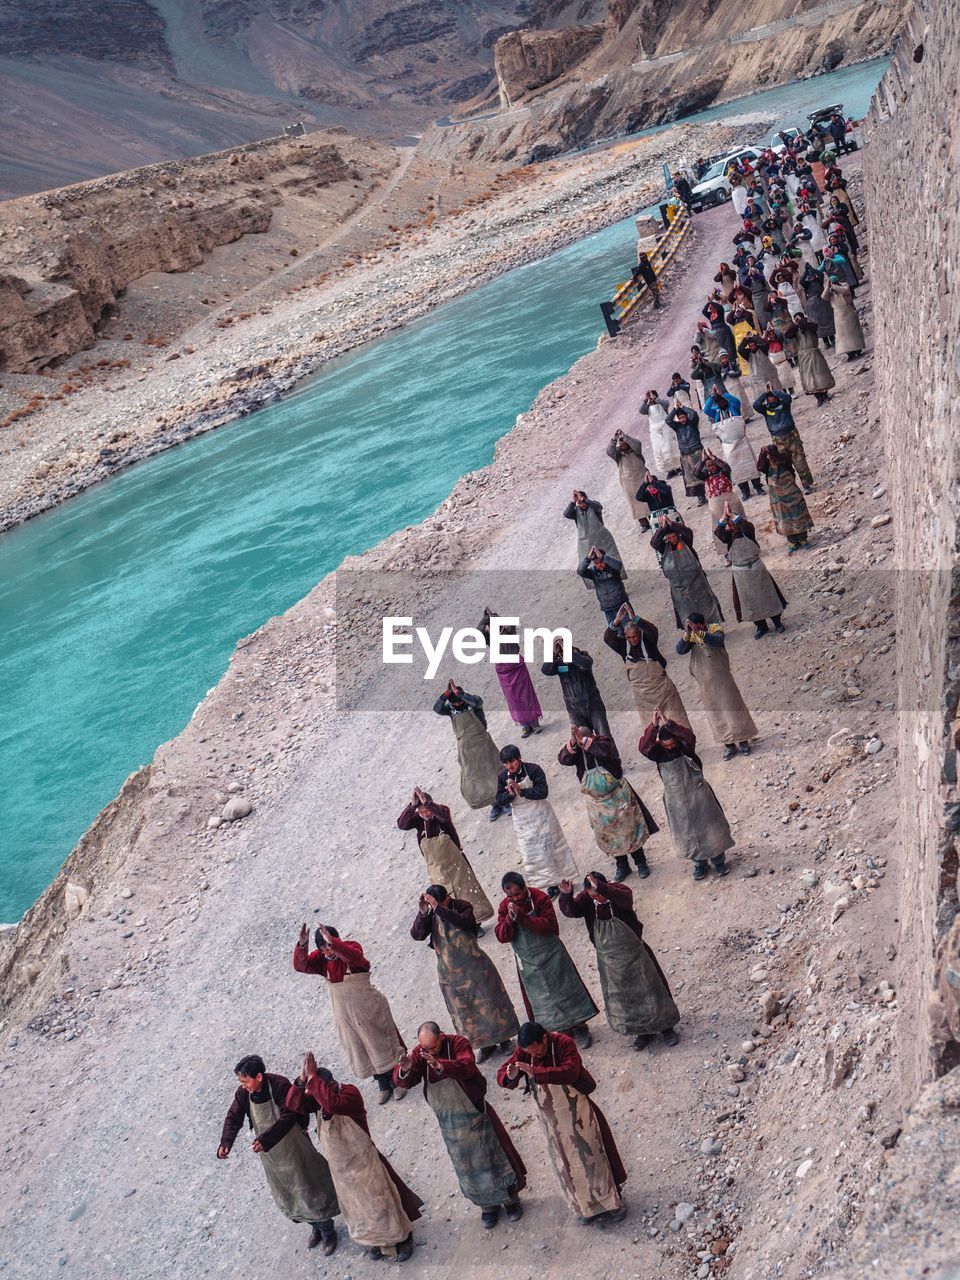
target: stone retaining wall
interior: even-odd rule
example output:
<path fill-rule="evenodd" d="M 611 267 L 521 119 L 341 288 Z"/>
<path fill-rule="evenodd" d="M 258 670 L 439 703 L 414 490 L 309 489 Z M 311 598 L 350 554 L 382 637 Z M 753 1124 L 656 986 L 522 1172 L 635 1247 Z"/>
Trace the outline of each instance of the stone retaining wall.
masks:
<path fill-rule="evenodd" d="M 901 990 L 913 997 L 901 1003 L 904 1100 L 910 1104 L 923 1084 L 960 1064 L 960 933 L 957 844 L 960 827 L 960 792 L 957 787 L 958 699 L 960 695 L 960 561 L 958 555 L 960 452 L 960 131 L 956 76 L 960 58 L 960 0 L 932 0 L 913 6 L 867 120 L 868 146 L 864 154 L 865 195 L 870 215 L 878 393 L 899 551 L 894 582 L 898 610 L 901 800 L 900 832 L 905 864 L 900 923 Z"/>

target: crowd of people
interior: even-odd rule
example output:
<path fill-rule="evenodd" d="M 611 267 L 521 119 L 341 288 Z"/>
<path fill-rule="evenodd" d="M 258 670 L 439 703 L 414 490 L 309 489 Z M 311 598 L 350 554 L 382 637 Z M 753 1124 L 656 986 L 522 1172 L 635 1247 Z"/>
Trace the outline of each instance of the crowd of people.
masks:
<path fill-rule="evenodd" d="M 464 804 L 512 822 L 519 866 L 503 875 L 496 907 L 466 855 L 450 808 L 417 786 L 397 818 L 398 828 L 414 833 L 424 868 L 409 937 L 432 950 L 448 1025 L 425 1020 L 409 1049 L 359 940 L 342 938 L 334 925 L 302 926 L 293 948 L 292 969 L 326 985 L 332 1026 L 355 1081 L 373 1080 L 380 1105 L 398 1101 L 417 1088 L 432 1111 L 463 1197 L 479 1209 L 484 1228 L 521 1218 L 527 1169 L 488 1097 L 480 1065 L 498 1053 L 497 1087 L 522 1091 L 538 1117 L 542 1146 L 526 1156 L 549 1162 L 570 1213 L 601 1228 L 624 1218 L 626 1170 L 582 1055 L 593 1043 L 589 1024 L 599 1015 L 638 1052 L 677 1044 L 681 1016 L 666 975 L 646 940 L 626 879 L 651 875 L 645 849 L 658 824 L 625 771 L 589 651 L 558 642 L 540 674 L 557 682 L 571 730 L 555 761 L 561 779 L 574 769 L 596 849 L 594 870 L 582 874 L 551 800 L 549 771 L 513 743 L 497 748 L 480 698 L 450 679 L 432 708 L 452 724 Z M 745 505 L 768 498 L 774 526 L 792 553 L 805 547 L 812 523 L 805 499 L 815 484 L 793 412 L 798 391 L 823 404 L 835 382 L 824 350 L 852 356 L 865 346 L 853 300 L 861 279 L 854 209 L 832 151 L 824 155 L 801 133 L 779 154 L 767 149 L 756 163 L 740 162 L 731 178 L 740 225 L 696 323 L 688 373 L 675 372 L 663 393 L 649 388 L 636 408 L 650 431 L 650 458 L 640 437 L 617 430 L 605 451 L 617 468 L 629 515 L 664 580 L 678 633 L 671 646 L 630 601 L 628 573 L 600 502 L 578 488 L 562 515 L 576 526 L 578 575 L 603 613 L 602 641 L 619 658 L 636 710 L 639 753 L 656 766 L 673 851 L 691 863 L 693 880 L 727 876 L 734 838 L 720 799 L 705 777 L 691 720 L 663 653 L 687 660 L 701 710 L 725 762 L 750 753 L 760 733 L 739 687 L 726 644 L 727 617 L 700 559 L 691 520 L 704 507 L 713 552 L 728 574 L 732 618 L 753 624 L 756 641 L 783 633 L 786 598 L 764 562 L 760 538 Z M 408 1259 L 423 1202 L 378 1149 L 357 1084 L 339 1080 L 308 1051 L 292 1080 L 249 1053 L 235 1067 L 237 1087 L 223 1126 L 217 1156 L 226 1160 L 246 1124 L 276 1206 L 290 1221 L 310 1224 L 308 1246 L 330 1256 L 338 1246 L 338 1215 L 354 1241 L 377 1258 Z M 516 636 L 515 650 L 494 668 L 519 739 L 541 734 L 543 711 Z M 560 917 L 582 921 L 598 961 L 599 999 L 590 991 L 561 937 Z M 492 920 L 493 942 L 513 952 L 522 1015 L 481 939 Z M 751 408 L 766 439 L 757 451 L 747 431 Z M 488 639 L 494 614 L 486 610 L 479 628 Z M 315 1116 L 316 1146 L 307 1132 Z"/>

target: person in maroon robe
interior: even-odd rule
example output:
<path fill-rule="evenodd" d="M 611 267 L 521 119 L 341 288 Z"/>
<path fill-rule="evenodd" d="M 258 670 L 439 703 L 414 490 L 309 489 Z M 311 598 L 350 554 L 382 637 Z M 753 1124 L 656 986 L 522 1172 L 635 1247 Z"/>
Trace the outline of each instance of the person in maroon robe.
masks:
<path fill-rule="evenodd" d="M 386 998 L 371 984 L 370 967 L 359 941 L 342 939 L 332 925 L 320 925 L 315 932 L 316 950 L 309 951 L 309 930 L 304 922 L 294 950 L 293 967 L 299 973 L 317 975 L 325 979 L 330 989 L 331 1003 L 335 1026 L 355 1077 L 359 1079 L 375 1078 L 380 1091 L 380 1103 L 404 1098 L 405 1090 L 393 1090 L 392 1069 L 404 1045 Z"/>
<path fill-rule="evenodd" d="M 410 1225 L 421 1217 L 422 1201 L 397 1174 L 389 1162 L 372 1142 L 363 1097 L 355 1086 L 338 1082 L 327 1068 L 318 1067 L 313 1053 L 306 1053 L 302 1073 L 289 1088 L 286 1099 L 287 1110 L 307 1117 L 316 1113 L 322 1149 L 326 1149 L 335 1184 L 339 1182 L 341 1210 L 354 1239 L 369 1247 L 373 1257 L 390 1257 L 404 1262 L 412 1255 L 413 1243 Z M 403 1227 L 407 1235 L 400 1240 L 388 1238 L 381 1244 L 371 1244 L 371 1225 L 376 1233 L 378 1216 L 381 1222 L 395 1222 L 397 1198 L 406 1221 Z M 399 1234 L 387 1228 L 387 1237 Z M 346 1121 L 346 1130 L 337 1127 L 341 1124 Z M 390 1182 L 396 1190 L 396 1197 L 390 1189 Z M 363 1136 L 357 1142 L 357 1129 Z"/>
<path fill-rule="evenodd" d="M 486 1101 L 487 1082 L 478 1067 L 470 1043 L 465 1037 L 443 1032 L 435 1021 L 420 1026 L 417 1045 L 401 1059 L 394 1071 L 394 1081 L 408 1089 L 421 1082 L 425 1098 L 434 1110 L 461 1189 L 465 1197 L 481 1208 L 481 1219 L 485 1228 L 495 1227 L 502 1207 L 508 1219 L 515 1222 L 523 1215 L 518 1193 L 526 1186 L 526 1168 L 495 1111 Z"/>
<path fill-rule="evenodd" d="M 581 1221 L 596 1220 L 600 1225 L 624 1219 L 627 1211 L 620 1192 L 628 1177 L 605 1115 L 589 1096 L 596 1090 L 596 1081 L 584 1066 L 575 1042 L 565 1034 L 547 1032 L 539 1023 L 531 1022 L 521 1027 L 517 1049 L 498 1071 L 498 1084 L 505 1089 L 516 1089 L 523 1079 L 525 1092 L 533 1094 L 553 1165 L 567 1203 Z"/>
<path fill-rule="evenodd" d="M 679 1016 L 667 979 L 653 951 L 643 937 L 643 927 L 633 907 L 633 893 L 627 886 L 608 879 L 603 873 L 594 871 L 585 877 L 583 890 L 574 894 L 572 882 L 562 881 L 558 900 L 561 913 L 570 918 L 582 918 L 597 955 L 598 966 L 608 1019 L 614 1030 L 635 1036 L 633 1049 L 645 1049 L 659 1032 L 667 1046 L 678 1044 L 678 1036 L 675 1029 Z"/>
<path fill-rule="evenodd" d="M 574 1036 L 582 1048 L 590 1048 L 592 1039 L 587 1023 L 600 1012 L 559 936 L 559 923 L 548 893 L 527 885 L 520 873 L 510 872 L 503 876 L 502 885 L 506 895 L 500 904 L 495 932 L 500 943 L 513 945 L 521 993 L 528 1018 L 552 1029 L 563 1030 Z"/>

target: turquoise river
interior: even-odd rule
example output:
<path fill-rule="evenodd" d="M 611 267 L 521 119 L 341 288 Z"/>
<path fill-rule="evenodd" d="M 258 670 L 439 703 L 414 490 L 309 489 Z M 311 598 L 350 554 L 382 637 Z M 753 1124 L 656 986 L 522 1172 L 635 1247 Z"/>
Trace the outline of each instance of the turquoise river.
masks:
<path fill-rule="evenodd" d="M 306 594 L 345 554 L 363 551 L 397 529 L 426 517 L 465 472 L 489 463 L 495 444 L 541 389 L 593 346 L 602 327 L 598 305 L 634 259 L 635 232 L 629 219 L 534 264 L 518 269 L 333 365 L 284 401 L 142 464 L 0 538 L 0 793 L 4 796 L 0 846 L 0 920 L 14 921 L 47 885 L 78 838 L 132 770 L 151 758 L 158 744 L 177 733 L 221 674 L 238 639 Z M 771 109 L 785 125 L 824 103 L 842 101 L 848 112 L 862 115 L 885 64 L 876 62 L 760 94 L 690 117 L 696 121 Z"/>

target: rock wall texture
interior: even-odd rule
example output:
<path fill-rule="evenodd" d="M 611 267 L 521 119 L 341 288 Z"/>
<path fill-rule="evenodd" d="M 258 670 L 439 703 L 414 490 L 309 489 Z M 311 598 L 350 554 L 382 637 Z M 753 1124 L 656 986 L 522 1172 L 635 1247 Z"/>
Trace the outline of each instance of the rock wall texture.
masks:
<path fill-rule="evenodd" d="M 890 1148 L 879 1181 L 869 1192 L 869 1210 L 845 1252 L 828 1271 L 829 1280 L 956 1279 L 960 1186 L 960 935 L 957 846 L 960 812 L 957 772 L 960 686 L 960 579 L 958 553 L 960 454 L 960 295 L 957 290 L 960 231 L 960 116 L 956 70 L 960 57 L 960 0 L 925 0 L 908 12 L 893 58 L 869 113 L 864 164 L 866 201 L 870 218 L 877 384 L 898 550 L 889 590 L 897 605 L 901 794 L 899 831 L 904 867 L 900 899 L 900 1058 L 905 1112 L 902 1129 L 884 1142 Z"/>
<path fill-rule="evenodd" d="M 495 63 L 501 107 L 510 108 L 524 93 L 553 81 L 581 61 L 602 39 L 605 32 L 604 23 L 590 26 L 541 31 L 514 31 L 500 38 L 494 46 Z"/>
<path fill-rule="evenodd" d="M 950 0 L 913 9 L 869 116 L 864 169 L 872 232 L 878 383 L 900 549 L 895 583 L 899 628 L 903 846 L 909 851 L 903 908 L 903 962 L 912 968 L 918 991 L 916 1024 L 904 1038 L 905 1093 L 909 1099 L 925 1081 L 960 1064 L 960 919 L 958 915 L 958 843 L 960 796 L 957 786 L 957 750 L 960 725 L 960 562 L 958 555 L 960 452 L 960 297 L 957 286 L 960 255 L 960 127 L 956 68 L 960 60 L 960 3 Z M 922 213 L 906 228 L 904 197 Z M 905 411 L 904 394 L 910 388 L 911 408 Z"/>
<path fill-rule="evenodd" d="M 152 271 L 183 271 L 200 264 L 212 248 L 268 228 L 276 206 L 292 188 L 313 191 L 360 176 L 335 145 L 308 137 L 299 140 L 275 139 L 200 158 L 142 168 L 0 205 L 0 369 L 18 372 L 40 369 L 60 357 L 93 345 L 98 324 L 130 282 Z"/>

